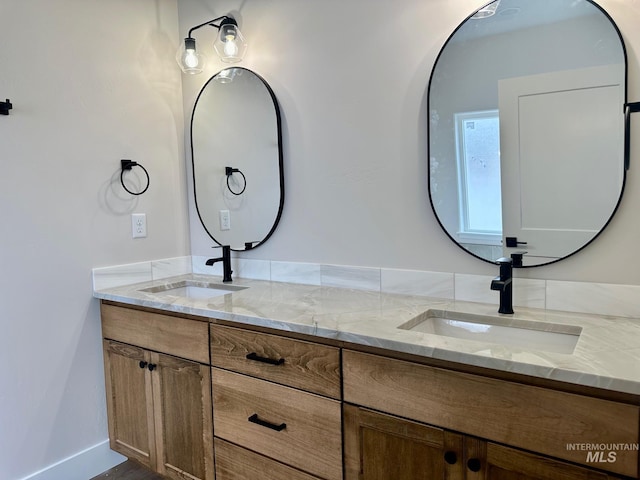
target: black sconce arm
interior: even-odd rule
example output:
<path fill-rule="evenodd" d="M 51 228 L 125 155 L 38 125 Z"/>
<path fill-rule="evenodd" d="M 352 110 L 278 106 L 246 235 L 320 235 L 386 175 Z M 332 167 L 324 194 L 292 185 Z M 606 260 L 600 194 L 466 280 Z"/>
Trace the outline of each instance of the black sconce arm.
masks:
<path fill-rule="evenodd" d="M 188 38 L 192 38 L 192 32 L 200 28 L 208 25 L 216 28 L 220 29 L 222 25 L 228 24 L 232 24 L 237 26 L 237 22 L 232 18 L 224 15 L 211 20 L 210 20 L 199 25 L 195 26 L 190 29 L 188 34 Z M 218 21 L 222 21 L 217 25 L 214 23 Z"/>

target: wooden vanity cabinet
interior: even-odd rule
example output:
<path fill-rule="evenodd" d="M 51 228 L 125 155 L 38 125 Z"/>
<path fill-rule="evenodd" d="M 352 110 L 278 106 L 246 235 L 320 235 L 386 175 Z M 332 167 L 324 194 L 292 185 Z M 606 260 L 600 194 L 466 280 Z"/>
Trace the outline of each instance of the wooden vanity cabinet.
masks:
<path fill-rule="evenodd" d="M 343 350 L 343 366 L 346 480 L 365 480 L 382 478 L 372 466 L 370 473 L 362 469 L 379 461 L 390 463 L 379 468 L 411 469 L 411 463 L 422 460 L 435 468 L 432 478 L 483 480 L 599 480 L 622 477 L 638 478 L 638 451 L 619 451 L 615 462 L 590 464 L 586 451 L 567 448 L 567 444 L 620 444 L 637 445 L 640 422 L 640 407 L 611 401 L 437 368 L 375 355 Z M 462 446 L 450 441 L 451 435 L 461 435 Z M 412 474 L 399 469 L 398 478 L 413 478 Z M 588 467 L 609 471 L 613 476 Z M 383 455 L 375 452 L 382 450 L 390 453 Z"/>
<path fill-rule="evenodd" d="M 616 478 L 600 472 L 489 442 L 479 439 L 349 404 L 344 404 L 345 480 L 569 480 L 612 480 Z"/>
<path fill-rule="evenodd" d="M 611 464 L 588 455 L 588 451 L 568 445 L 593 444 L 637 445 L 640 440 L 640 407 L 634 399 L 605 400 L 581 389 L 576 394 L 522 382 L 515 375 L 506 380 L 430 366 L 404 359 L 352 350 L 346 345 L 333 346 L 265 332 L 112 304 L 102 303 L 102 316 L 108 415 L 111 448 L 175 480 L 364 480 L 607 480 L 640 478 L 640 459 L 637 449 L 621 449 Z"/>
<path fill-rule="evenodd" d="M 138 335 L 147 348 L 107 338 L 103 340 L 110 445 L 112 449 L 147 466 L 158 473 L 177 480 L 214 480 L 210 367 L 192 359 L 181 358 L 152 350 L 154 338 L 160 338 L 160 348 L 165 338 L 172 344 L 171 331 L 167 327 L 173 323 L 174 317 L 102 304 L 103 334 L 135 341 Z M 208 323 L 203 323 L 205 335 L 199 340 L 208 344 Z M 198 348 L 182 354 L 197 356 Z M 128 322 L 124 322 L 128 312 L 135 318 Z M 187 324 L 196 333 L 200 325 Z M 201 323 L 196 321 L 176 318 L 179 324 L 183 321 Z M 192 334 L 187 334 L 191 342 L 197 341 Z M 136 330 L 136 336 L 129 334 L 132 328 Z M 150 329 L 145 336 L 144 326 Z M 184 332 L 175 335 L 183 336 Z"/>
<path fill-rule="evenodd" d="M 274 335 L 219 325 L 211 325 L 212 385 L 213 394 L 216 471 L 216 480 L 311 479 L 342 480 L 342 408 L 340 397 L 340 348 Z"/>

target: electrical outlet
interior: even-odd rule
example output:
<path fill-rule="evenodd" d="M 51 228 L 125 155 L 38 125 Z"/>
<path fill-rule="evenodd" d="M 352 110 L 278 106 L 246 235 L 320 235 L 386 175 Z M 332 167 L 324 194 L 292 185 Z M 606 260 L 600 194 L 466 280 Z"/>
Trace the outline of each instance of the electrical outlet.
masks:
<path fill-rule="evenodd" d="M 222 230 L 229 230 L 231 229 L 230 220 L 230 214 L 229 210 L 220 210 L 219 212 L 220 228 Z"/>
<path fill-rule="evenodd" d="M 131 215 L 132 231 L 132 238 L 142 238 L 147 237 L 147 231 L 146 214 L 141 213 Z"/>

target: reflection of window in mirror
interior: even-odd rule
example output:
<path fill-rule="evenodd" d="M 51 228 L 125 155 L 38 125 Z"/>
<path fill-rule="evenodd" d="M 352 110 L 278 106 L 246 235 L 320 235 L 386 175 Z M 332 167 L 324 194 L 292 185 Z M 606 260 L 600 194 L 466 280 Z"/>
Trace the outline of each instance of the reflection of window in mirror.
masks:
<path fill-rule="evenodd" d="M 500 139 L 498 110 L 477 112 L 463 112 L 455 115 L 456 133 L 456 152 L 458 168 L 459 202 L 459 224 L 458 239 L 461 243 L 501 245 L 502 229 L 501 182 L 500 169 Z"/>

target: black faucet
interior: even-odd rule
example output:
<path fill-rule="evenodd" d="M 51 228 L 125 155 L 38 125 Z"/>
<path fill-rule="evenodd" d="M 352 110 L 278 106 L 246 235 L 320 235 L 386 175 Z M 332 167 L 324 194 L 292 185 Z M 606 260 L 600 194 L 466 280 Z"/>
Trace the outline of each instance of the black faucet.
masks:
<path fill-rule="evenodd" d="M 491 290 L 496 290 L 500 292 L 500 303 L 498 313 L 507 314 L 514 314 L 512 303 L 512 289 L 513 285 L 512 280 L 513 266 L 512 259 L 503 257 L 495 261 L 500 267 L 500 274 L 491 281 Z"/>
<path fill-rule="evenodd" d="M 231 275 L 233 272 L 231 268 L 231 249 L 229 245 L 221 246 L 222 250 L 222 257 L 209 259 L 205 262 L 207 266 L 211 266 L 218 261 L 222 261 L 223 265 L 223 282 L 232 282 L 232 278 Z"/>

